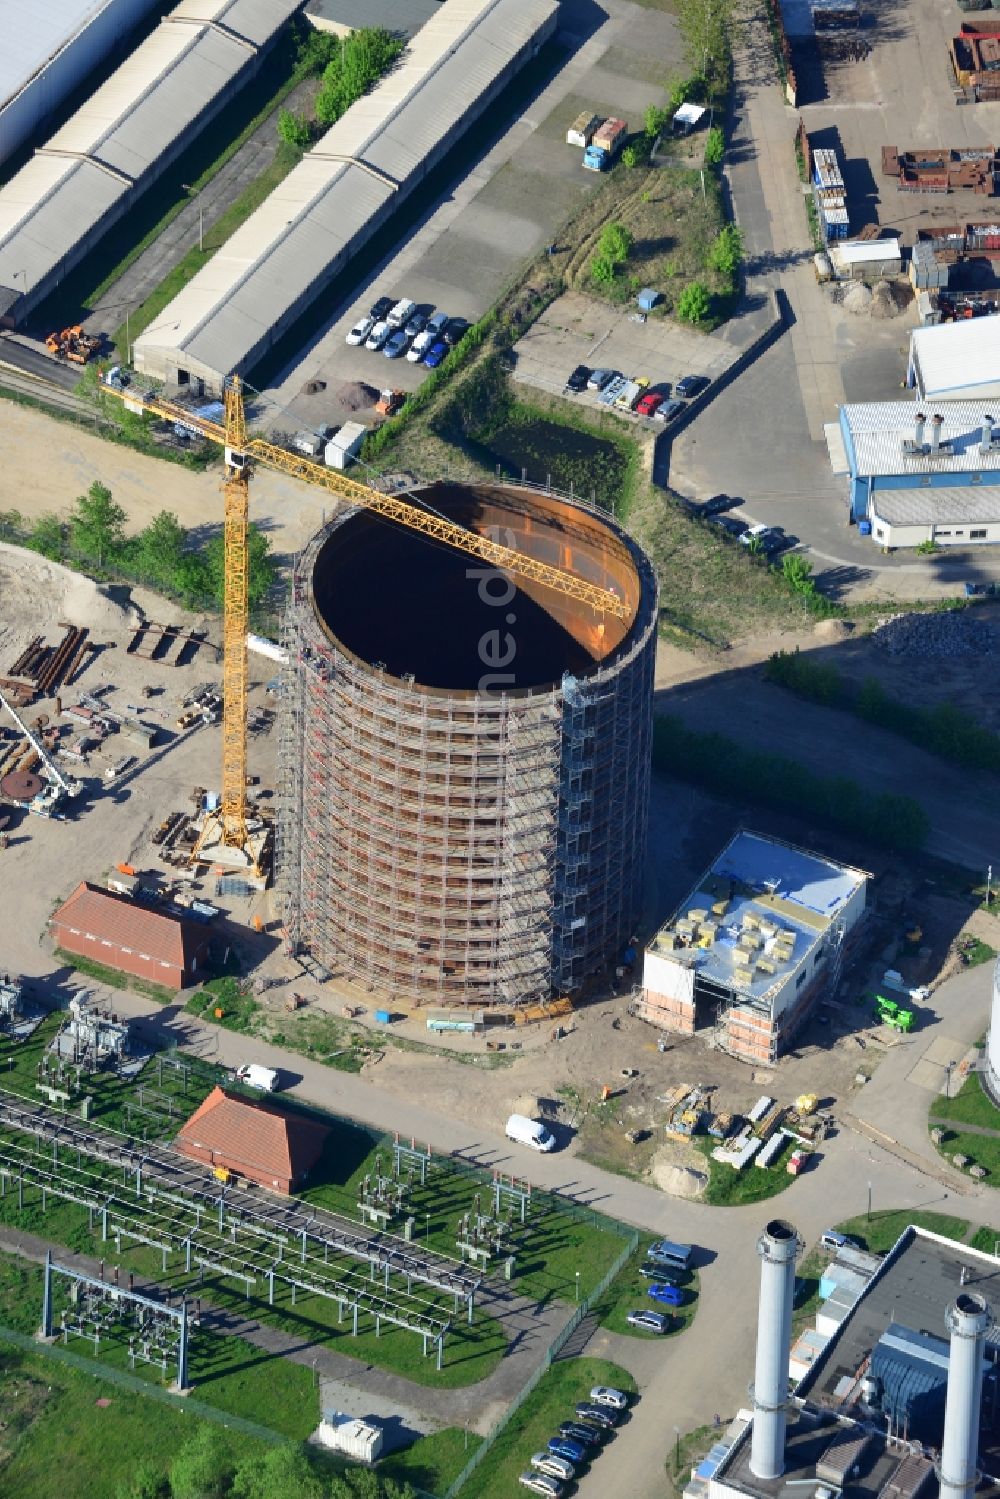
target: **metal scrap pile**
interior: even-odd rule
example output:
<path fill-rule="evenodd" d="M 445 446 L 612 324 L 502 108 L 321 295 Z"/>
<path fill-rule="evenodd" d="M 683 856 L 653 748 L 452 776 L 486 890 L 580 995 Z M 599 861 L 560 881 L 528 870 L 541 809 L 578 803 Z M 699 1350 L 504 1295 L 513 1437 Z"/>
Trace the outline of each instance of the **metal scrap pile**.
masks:
<path fill-rule="evenodd" d="M 995 648 L 994 633 L 991 625 L 962 610 L 952 610 L 947 612 L 925 614 L 917 613 L 896 615 L 879 622 L 872 636 L 873 642 L 889 655 L 904 656 L 952 657 L 986 655 Z"/>

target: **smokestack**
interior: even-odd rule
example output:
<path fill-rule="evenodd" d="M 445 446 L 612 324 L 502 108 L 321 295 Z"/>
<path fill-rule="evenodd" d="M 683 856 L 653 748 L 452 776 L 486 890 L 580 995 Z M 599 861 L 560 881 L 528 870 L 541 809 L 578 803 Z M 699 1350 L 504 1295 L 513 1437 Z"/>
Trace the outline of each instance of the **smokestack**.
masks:
<path fill-rule="evenodd" d="M 924 443 L 924 439 L 926 418 L 924 412 L 917 412 L 915 419 L 914 446 L 918 449 L 922 449 Z"/>
<path fill-rule="evenodd" d="M 991 451 L 993 440 L 993 427 L 994 419 L 992 415 L 987 414 L 983 417 L 980 447 L 980 454 L 986 454 Z"/>
<path fill-rule="evenodd" d="M 945 1315 L 945 1325 L 950 1333 L 949 1367 L 943 1441 L 939 1472 L 939 1499 L 971 1499 L 980 1475 L 977 1469 L 984 1342 L 993 1319 L 985 1299 L 981 1295 L 962 1291 Z"/>
<path fill-rule="evenodd" d="M 941 430 L 943 423 L 943 417 L 939 414 L 935 414 L 931 420 L 931 428 L 930 451 L 932 455 L 939 451 Z"/>
<path fill-rule="evenodd" d="M 752 1447 L 749 1467 L 752 1473 L 761 1480 L 774 1480 L 783 1473 L 786 1420 L 785 1409 L 788 1397 L 792 1310 L 795 1278 L 795 1262 L 800 1246 L 796 1229 L 786 1221 L 776 1219 L 769 1222 L 757 1242 L 757 1251 L 762 1261 L 755 1377 L 750 1392 L 753 1405 Z"/>

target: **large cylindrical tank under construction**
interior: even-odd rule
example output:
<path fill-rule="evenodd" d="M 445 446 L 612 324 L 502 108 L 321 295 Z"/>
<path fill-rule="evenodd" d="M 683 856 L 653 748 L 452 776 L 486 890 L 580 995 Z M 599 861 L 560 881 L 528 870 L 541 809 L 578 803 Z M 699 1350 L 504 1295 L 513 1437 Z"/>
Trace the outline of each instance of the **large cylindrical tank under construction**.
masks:
<path fill-rule="evenodd" d="M 574 993 L 604 964 L 618 962 L 639 914 L 646 842 L 657 609 L 656 579 L 644 553 L 610 517 L 555 495 L 500 483 L 484 486 L 437 484 L 413 491 L 414 502 L 519 551 L 617 592 L 628 606 L 624 622 L 532 582 L 513 580 L 476 558 L 355 508 L 324 526 L 297 561 L 289 610 L 281 737 L 283 797 L 277 845 L 288 945 L 382 994 L 438 1004 L 505 1005 Z"/>

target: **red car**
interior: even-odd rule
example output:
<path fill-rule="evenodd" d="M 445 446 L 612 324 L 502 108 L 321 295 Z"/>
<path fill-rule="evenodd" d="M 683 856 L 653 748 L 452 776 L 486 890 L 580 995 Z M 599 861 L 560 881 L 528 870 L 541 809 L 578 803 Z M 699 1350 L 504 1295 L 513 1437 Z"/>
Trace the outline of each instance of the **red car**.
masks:
<path fill-rule="evenodd" d="M 640 397 L 634 408 L 636 413 L 642 416 L 653 417 L 666 398 L 662 393 L 655 391 L 648 391 Z"/>

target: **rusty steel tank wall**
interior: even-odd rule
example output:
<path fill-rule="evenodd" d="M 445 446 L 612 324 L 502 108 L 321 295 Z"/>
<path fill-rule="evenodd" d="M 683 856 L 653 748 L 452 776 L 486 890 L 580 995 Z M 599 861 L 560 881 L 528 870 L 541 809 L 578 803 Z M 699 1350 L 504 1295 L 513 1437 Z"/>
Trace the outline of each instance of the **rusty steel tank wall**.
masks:
<path fill-rule="evenodd" d="M 580 604 L 519 588 L 475 562 L 352 510 L 319 531 L 297 562 L 284 634 L 288 657 L 282 696 L 278 878 L 289 945 L 385 995 L 436 1003 L 505 1005 L 574 991 L 627 943 L 639 912 L 648 804 L 657 587 L 646 557 L 608 518 L 572 502 L 518 486 L 434 486 L 418 492 L 427 503 L 496 538 L 619 589 L 630 605 L 630 621 L 606 623 Z M 509 622 L 520 632 L 513 681 L 504 681 Z M 480 630 L 500 617 L 498 640 Z"/>

